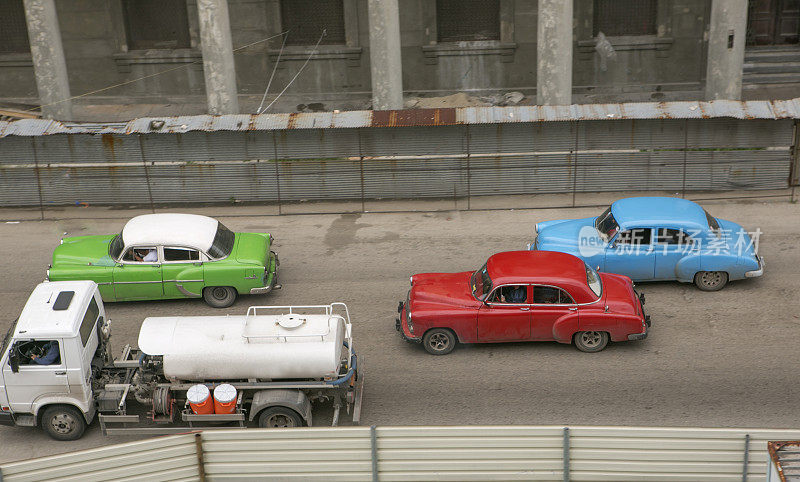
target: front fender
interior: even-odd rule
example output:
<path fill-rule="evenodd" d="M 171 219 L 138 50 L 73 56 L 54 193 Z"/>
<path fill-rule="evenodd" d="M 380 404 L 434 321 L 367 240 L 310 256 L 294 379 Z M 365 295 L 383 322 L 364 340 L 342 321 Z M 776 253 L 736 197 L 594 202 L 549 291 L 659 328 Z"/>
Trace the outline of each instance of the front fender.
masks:
<path fill-rule="evenodd" d="M 249 420 L 253 421 L 262 410 L 272 406 L 280 406 L 294 410 L 302 417 L 307 426 L 312 426 L 312 421 L 311 404 L 307 396 L 301 390 L 281 389 L 268 389 L 259 391 L 254 394 L 249 413 Z"/>
<path fill-rule="evenodd" d="M 95 415 L 96 411 L 93 400 L 82 400 L 58 394 L 43 394 L 35 399 L 32 404 L 32 412 L 38 423 L 39 415 L 43 410 L 42 409 L 51 405 L 68 405 L 77 408 L 83 415 L 87 424 L 91 423 Z"/>

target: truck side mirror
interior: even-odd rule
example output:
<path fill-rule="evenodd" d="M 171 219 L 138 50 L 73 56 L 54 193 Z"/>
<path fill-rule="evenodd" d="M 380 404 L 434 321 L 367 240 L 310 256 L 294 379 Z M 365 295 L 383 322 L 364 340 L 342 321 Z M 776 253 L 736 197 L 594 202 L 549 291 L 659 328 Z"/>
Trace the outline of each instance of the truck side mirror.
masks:
<path fill-rule="evenodd" d="M 9 354 L 9 364 L 13 373 L 18 373 L 19 369 L 19 361 L 18 354 L 15 348 L 16 347 L 12 347 L 11 351 Z"/>

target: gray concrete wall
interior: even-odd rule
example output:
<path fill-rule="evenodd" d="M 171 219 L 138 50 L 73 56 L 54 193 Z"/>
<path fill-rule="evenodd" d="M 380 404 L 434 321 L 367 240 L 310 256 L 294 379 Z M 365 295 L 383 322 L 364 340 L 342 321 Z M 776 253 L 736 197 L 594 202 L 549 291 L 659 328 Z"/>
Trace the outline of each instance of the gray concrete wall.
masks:
<path fill-rule="evenodd" d="M 638 45 L 615 45 L 618 55 L 605 72 L 600 69 L 600 60 L 591 42 L 592 0 L 576 0 L 573 66 L 574 102 L 658 99 L 672 91 L 698 91 L 682 98 L 702 98 L 706 51 L 706 33 L 710 11 L 710 0 L 676 0 L 661 3 L 658 39 L 642 39 Z M 479 93 L 519 90 L 529 95 L 536 94 L 537 0 L 503 0 L 503 37 L 496 45 L 436 45 L 433 0 L 399 0 L 403 69 L 403 88 L 407 95 L 445 95 L 465 89 Z M 196 0 L 187 0 L 193 48 L 176 51 L 127 52 L 117 0 L 58 0 L 57 5 L 72 93 L 78 94 L 201 60 L 198 38 Z M 348 44 L 340 46 L 324 46 L 286 93 L 278 111 L 319 102 L 326 108 L 364 108 L 370 104 L 369 38 L 367 0 L 347 0 L 352 6 L 348 19 Z M 92 102 L 205 102 L 202 63 L 196 63 L 181 69 L 115 89 L 93 97 Z M 236 72 L 242 112 L 253 112 L 262 95 L 280 47 L 279 37 L 235 53 Z M 234 48 L 281 32 L 278 0 L 228 0 Z M 0 99 L 37 101 L 32 67 L 8 62 L 0 54 Z M 306 59 L 310 48 L 292 47 L 285 50 L 270 91 L 277 94 L 290 81 Z"/>

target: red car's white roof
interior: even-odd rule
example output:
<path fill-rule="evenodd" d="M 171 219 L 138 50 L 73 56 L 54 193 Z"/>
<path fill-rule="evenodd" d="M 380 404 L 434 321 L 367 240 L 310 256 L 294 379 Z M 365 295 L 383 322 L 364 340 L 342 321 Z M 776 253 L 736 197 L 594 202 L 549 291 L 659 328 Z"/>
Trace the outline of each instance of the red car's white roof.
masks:
<path fill-rule="evenodd" d="M 136 216 L 128 221 L 122 231 L 122 237 L 125 246 L 140 246 L 157 245 L 190 247 L 206 252 L 210 249 L 217 231 L 218 221 L 209 217 L 191 214 L 164 213 Z"/>

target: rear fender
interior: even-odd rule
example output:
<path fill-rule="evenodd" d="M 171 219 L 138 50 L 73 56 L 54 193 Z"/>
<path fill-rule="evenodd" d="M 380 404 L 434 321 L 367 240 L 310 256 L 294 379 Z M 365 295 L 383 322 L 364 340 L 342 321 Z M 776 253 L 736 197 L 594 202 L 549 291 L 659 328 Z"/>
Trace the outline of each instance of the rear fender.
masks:
<path fill-rule="evenodd" d="M 312 425 L 311 403 L 305 393 L 300 390 L 282 389 L 269 389 L 256 392 L 253 397 L 249 414 L 249 420 L 253 421 L 262 410 L 274 406 L 279 406 L 292 409 L 298 413 L 303 419 L 307 427 Z"/>
<path fill-rule="evenodd" d="M 701 258 L 699 254 L 685 256 L 680 259 L 676 265 L 675 270 L 676 279 L 687 282 L 693 282 L 695 273 L 701 270 Z"/>
<path fill-rule="evenodd" d="M 579 330 L 579 318 L 577 314 L 568 314 L 557 320 L 553 327 L 553 339 L 560 343 L 571 343 L 572 339 L 574 333 Z"/>

